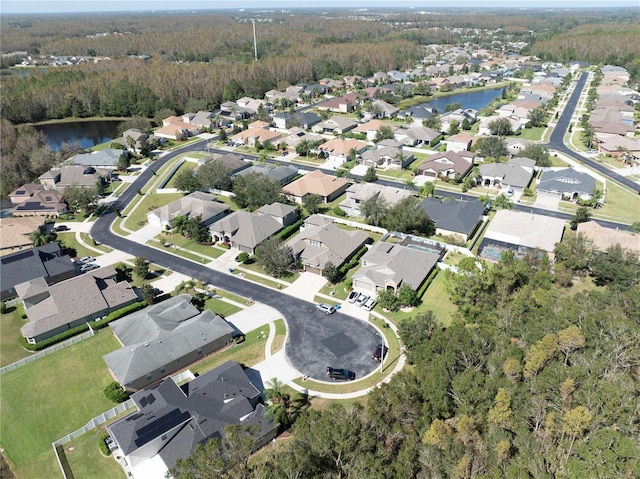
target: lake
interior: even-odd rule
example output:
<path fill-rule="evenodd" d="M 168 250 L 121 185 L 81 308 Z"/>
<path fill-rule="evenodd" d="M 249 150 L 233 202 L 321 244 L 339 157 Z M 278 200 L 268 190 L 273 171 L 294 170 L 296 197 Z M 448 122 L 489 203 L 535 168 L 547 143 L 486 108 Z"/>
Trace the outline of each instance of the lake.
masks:
<path fill-rule="evenodd" d="M 497 89 L 490 89 L 459 93 L 444 97 L 434 99 L 427 102 L 430 105 L 440 113 L 443 113 L 446 105 L 454 103 L 460 103 L 462 109 L 469 109 L 480 110 L 486 107 L 493 99 L 501 97 L 503 88 L 499 88 Z"/>
<path fill-rule="evenodd" d="M 115 138 L 118 137 L 118 125 L 122 122 L 111 120 L 99 120 L 95 121 L 58 123 L 38 125 L 33 125 L 36 129 L 42 131 L 46 136 L 51 147 L 55 150 L 60 150 L 63 143 L 79 143 L 83 148 L 87 149 Z"/>

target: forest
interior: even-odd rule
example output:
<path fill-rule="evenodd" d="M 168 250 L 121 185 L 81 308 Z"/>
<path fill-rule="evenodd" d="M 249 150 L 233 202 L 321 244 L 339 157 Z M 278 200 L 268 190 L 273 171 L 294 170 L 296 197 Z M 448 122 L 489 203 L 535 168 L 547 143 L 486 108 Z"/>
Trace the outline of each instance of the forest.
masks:
<path fill-rule="evenodd" d="M 232 443 L 214 441 L 174 467 L 176 479 L 201 477 L 288 478 L 516 478 L 640 478 L 640 284 L 640 260 L 616 247 L 600 253 L 581 235 L 570 234 L 556 247 L 557 262 L 552 265 L 545 255 L 519 260 L 507 252 L 495 266 L 471 258 L 460 263 L 462 274 L 446 273 L 449 297 L 459 306 L 452 326 L 440 328 L 429 311 L 400 323 L 400 336 L 411 365 L 367 396 L 366 401 L 339 403 L 299 413 L 290 401 L 278 402 L 293 416 L 292 437 L 262 451 L 253 462 L 241 455 L 220 453 Z"/>

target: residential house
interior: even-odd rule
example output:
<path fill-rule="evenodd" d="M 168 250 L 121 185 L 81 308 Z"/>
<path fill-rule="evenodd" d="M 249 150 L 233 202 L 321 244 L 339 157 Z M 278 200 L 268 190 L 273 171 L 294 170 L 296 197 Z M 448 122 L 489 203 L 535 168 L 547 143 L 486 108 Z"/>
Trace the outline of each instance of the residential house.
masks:
<path fill-rule="evenodd" d="M 368 166 L 372 166 L 376 168 L 400 170 L 404 168 L 415 160 L 413 153 L 405 152 L 402 148 L 393 146 L 385 146 L 379 144 L 374 148 L 366 150 L 358 161 L 358 163 Z"/>
<path fill-rule="evenodd" d="M 346 162 L 352 150 L 357 154 L 359 154 L 366 150 L 368 146 L 365 142 L 351 138 L 346 139 L 338 138 L 334 138 L 324 143 L 317 148 L 318 150 L 323 152 L 327 155 L 329 160 Z"/>
<path fill-rule="evenodd" d="M 212 111 L 198 111 L 189 122 L 190 124 L 195 125 L 199 127 L 203 130 L 216 127 L 217 126 L 214 121 L 214 115 Z"/>
<path fill-rule="evenodd" d="M 149 140 L 149 134 L 140 130 L 136 128 L 132 128 L 124 131 L 121 137 L 113 141 L 121 144 L 126 147 L 128 151 L 135 152 L 139 152 L 142 146 L 142 142 Z"/>
<path fill-rule="evenodd" d="M 202 131 L 202 127 L 188 123 L 192 119 L 188 117 L 186 119 L 182 117 L 173 116 L 163 119 L 163 126 L 155 130 L 153 134 L 159 138 L 171 139 L 176 141 L 200 134 Z"/>
<path fill-rule="evenodd" d="M 274 107 L 272 103 L 266 100 L 262 99 L 255 99 L 248 97 L 244 97 L 236 100 L 236 104 L 243 108 L 252 114 L 256 114 L 262 105 L 265 112 L 269 113 L 273 111 Z"/>
<path fill-rule="evenodd" d="M 369 141 L 374 141 L 379 131 L 383 128 L 387 128 L 394 132 L 399 128 L 393 125 L 388 122 L 377 119 L 374 119 L 367 122 L 356 127 L 353 131 L 356 133 L 360 133 L 365 135 Z"/>
<path fill-rule="evenodd" d="M 288 241 L 287 245 L 291 247 L 295 256 L 302 264 L 305 271 L 321 274 L 325 266 L 330 263 L 338 267 L 347 261 L 369 240 L 369 236 L 363 231 L 355 230 L 345 230 L 338 227 L 333 222 L 317 226 L 305 223 L 298 234 Z"/>
<path fill-rule="evenodd" d="M 579 198 L 586 200 L 590 199 L 596 187 L 596 182 L 594 178 L 586 173 L 579 172 L 572 168 L 565 168 L 557 170 L 548 170 L 543 172 L 541 176 L 537 187 L 538 193 L 557 196 L 562 199 L 575 200 Z"/>
<path fill-rule="evenodd" d="M 330 111 L 338 113 L 349 113 L 355 110 L 358 105 L 360 95 L 356 94 L 347 94 L 340 97 L 335 97 L 319 103 L 315 107 L 320 111 Z"/>
<path fill-rule="evenodd" d="M 511 156 L 519 156 L 520 153 L 529 146 L 532 142 L 528 140 L 515 137 L 506 137 L 505 141 L 508 151 Z"/>
<path fill-rule="evenodd" d="M 319 170 L 315 170 L 306 174 L 284 187 L 283 192 L 289 201 L 302 205 L 307 195 L 315 194 L 321 197 L 323 203 L 329 203 L 344 193 L 349 186 L 349 182 L 345 179 L 326 174 Z"/>
<path fill-rule="evenodd" d="M 527 158 L 521 158 L 518 157 L 510 159 L 507 163 L 487 163 L 480 165 L 479 172 L 481 179 L 481 185 L 485 187 L 494 187 L 509 190 L 520 191 L 529 186 L 534 174 L 535 161 Z"/>
<path fill-rule="evenodd" d="M 333 116 L 327 120 L 317 124 L 312 127 L 312 131 L 320 133 L 328 133 L 338 135 L 348 132 L 355 128 L 359 124 L 350 118 L 339 116 Z"/>
<path fill-rule="evenodd" d="M 207 309 L 200 312 L 192 303 L 189 294 L 181 294 L 123 317 L 109 325 L 122 347 L 103 356 L 112 376 L 127 391 L 139 390 L 176 372 L 231 343 L 235 330 L 220 316 Z"/>
<path fill-rule="evenodd" d="M 453 111 L 442 114 L 440 118 L 441 124 L 441 131 L 444 132 L 448 131 L 452 122 L 456 121 L 461 128 L 461 126 L 465 119 L 471 124 L 475 123 L 477 118 L 477 111 L 470 109 L 458 109 Z"/>
<path fill-rule="evenodd" d="M 436 235 L 445 236 L 452 236 L 461 241 L 466 242 L 472 237 L 481 221 L 486 207 L 479 200 L 466 200 L 451 198 L 442 199 L 440 198 L 425 198 L 420 205 L 422 209 L 426 212 L 429 219 L 435 226 L 435 231 Z"/>
<path fill-rule="evenodd" d="M 312 112 L 300 112 L 294 113 L 285 112 L 281 113 L 277 113 L 273 117 L 276 128 L 287 129 L 294 126 L 301 127 L 305 129 L 310 129 L 315 125 L 321 122 L 322 120 L 318 115 Z"/>
<path fill-rule="evenodd" d="M 637 160 L 640 159 L 640 141 L 631 138 L 608 134 L 600 133 L 596 133 L 598 151 L 603 154 L 618 158 L 631 159 Z"/>
<path fill-rule="evenodd" d="M 373 100 L 371 103 L 371 108 L 364 112 L 364 118 L 367 119 L 392 118 L 398 115 L 399 109 L 393 105 L 386 102 L 382 100 Z"/>
<path fill-rule="evenodd" d="M 113 170 L 118 169 L 119 160 L 122 154 L 128 155 L 128 153 L 120 149 L 108 148 L 107 148 L 89 153 L 81 153 L 69 158 L 68 163 L 72 165 L 79 165 L 84 167 L 93 168 L 97 170 Z"/>
<path fill-rule="evenodd" d="M 11 217 L 0 218 L 0 256 L 24 249 L 31 248 L 33 242 L 30 238 L 30 234 L 38 230 L 44 230 L 45 226 L 45 218 L 41 216 L 32 216 L 19 218 Z"/>
<path fill-rule="evenodd" d="M 431 146 L 431 143 L 438 138 L 442 136 L 441 132 L 419 125 L 413 125 L 408 128 L 399 128 L 394 133 L 394 138 L 406 146 L 420 146 L 424 145 Z"/>
<path fill-rule="evenodd" d="M 117 454 L 124 459 L 134 478 L 163 479 L 179 459 L 185 459 L 193 453 L 197 446 L 211 439 L 219 439 L 225 434 L 224 427 L 237 424 L 251 426 L 255 430 L 253 439 L 256 449 L 263 446 L 277 436 L 277 424 L 265 414 L 266 409 L 261 400 L 261 392 L 250 381 L 246 373 L 238 363 L 227 361 L 179 386 L 173 378 L 167 378 L 160 383 L 131 395 L 137 409 L 107 425 L 107 431 L 117 446 Z"/>
<path fill-rule="evenodd" d="M 296 152 L 296 148 L 304 141 L 311 142 L 314 144 L 318 145 L 324 142 L 325 138 L 321 135 L 310 133 L 301 128 L 297 127 L 293 127 L 289 129 L 290 134 L 285 137 L 281 139 L 281 143 L 285 143 L 287 146 L 287 150 L 291 153 Z"/>
<path fill-rule="evenodd" d="M 45 190 L 62 190 L 69 186 L 93 186 L 102 181 L 102 175 L 94 168 L 89 166 L 73 165 L 63 166 L 58 169 L 52 169 L 39 176 L 39 180 Z"/>
<path fill-rule="evenodd" d="M 20 330 L 29 343 L 33 344 L 94 320 L 100 319 L 115 310 L 139 300 L 135 290 L 125 281 L 116 283 L 116 272 L 111 265 L 87 272 L 82 275 L 49 285 L 45 278 L 41 276 L 16 285 L 15 289 L 19 297 L 23 302 L 28 321 Z"/>
<path fill-rule="evenodd" d="M 248 168 L 241 171 L 235 175 L 236 177 L 254 173 L 260 174 L 272 180 L 277 181 L 282 185 L 284 185 L 290 182 L 299 175 L 298 168 L 292 165 L 281 165 L 277 166 L 269 163 L 257 163 Z"/>
<path fill-rule="evenodd" d="M 430 178 L 440 178 L 459 179 L 464 177 L 471 169 L 474 163 L 475 156 L 472 152 L 466 151 L 460 151 L 458 152 L 450 151 L 434 154 L 419 165 L 416 174 L 426 176 Z"/>
<path fill-rule="evenodd" d="M 479 125 L 478 134 L 481 135 L 491 135 L 491 129 L 490 125 L 495 121 L 496 121 L 500 118 L 492 116 L 482 118 Z M 523 123 L 518 120 L 511 117 L 502 117 L 508 119 L 512 131 L 515 132 L 519 130 L 523 127 Z"/>
<path fill-rule="evenodd" d="M 446 151 L 460 152 L 461 151 L 470 151 L 473 143 L 477 138 L 473 135 L 466 133 L 460 133 L 456 134 L 449 137 L 443 142 L 446 144 Z"/>
<path fill-rule="evenodd" d="M 268 144 L 277 145 L 278 141 L 282 136 L 280 132 L 268 130 L 268 123 L 262 122 L 253 122 L 252 124 L 257 124 L 260 126 L 250 126 L 248 129 L 231 136 L 230 139 L 236 146 L 244 146 L 255 147 L 258 142 L 264 145 Z"/>
<path fill-rule="evenodd" d="M 225 167 L 229 172 L 231 176 L 237 175 L 240 172 L 250 167 L 252 163 L 244 160 L 242 156 L 234 153 L 229 153 L 223 154 L 213 153 L 210 157 L 205 159 L 203 163 L 213 162 L 218 163 Z"/>
<path fill-rule="evenodd" d="M 68 211 L 68 207 L 64 200 L 64 192 L 55 190 L 44 190 L 43 185 L 27 184 L 11 193 L 9 196 L 13 204 L 15 205 L 11 211 L 13 216 L 29 216 L 56 217 Z"/>
<path fill-rule="evenodd" d="M 391 207 L 403 199 L 411 195 L 411 192 L 405 188 L 386 186 L 374 183 L 355 183 L 346 190 L 346 199 L 339 204 L 340 208 L 349 216 L 361 216 L 360 206 L 365 201 L 369 199 L 373 196 L 377 196 L 383 199 Z"/>
<path fill-rule="evenodd" d="M 411 107 L 398 113 L 398 118 L 403 119 L 410 117 L 413 121 L 413 123 L 418 125 L 422 125 L 423 121 L 429 118 L 434 115 L 434 110 L 429 103 L 425 103 L 417 105 Z"/>
<path fill-rule="evenodd" d="M 378 242 L 369 249 L 362 258 L 362 266 L 352 275 L 353 289 L 375 295 L 379 291 L 391 290 L 396 293 L 402 285 L 407 285 L 414 291 L 419 289 L 438 262 L 440 255 L 423 249 L 413 248 L 399 244 L 383 242 Z"/>
<path fill-rule="evenodd" d="M 294 104 L 300 102 L 300 96 L 304 88 L 304 87 L 298 85 L 290 86 L 283 92 L 276 90 L 271 90 L 265 93 L 266 98 L 270 101 L 275 103 L 276 100 L 285 100 Z"/>
<path fill-rule="evenodd" d="M 74 277 L 76 273 L 76 269 L 71 258 L 67 255 L 63 255 L 59 244 L 55 242 L 21 251 L 4 255 L 0 258 L 1 273 L 0 278 L 0 300 L 10 299 L 18 295 L 14 286 L 36 278 L 43 277 L 48 285 Z"/>
<path fill-rule="evenodd" d="M 198 191 L 187 195 L 159 208 L 153 210 L 146 214 L 149 224 L 159 226 L 163 229 L 169 229 L 171 225 L 171 221 L 178 216 L 185 216 L 191 218 L 199 217 L 201 222 L 207 227 L 222 218 L 229 213 L 230 208 L 227 204 L 217 201 L 217 197 L 211 194 Z"/>
<path fill-rule="evenodd" d="M 519 257 L 523 257 L 528 253 L 539 251 L 553 254 L 556 243 L 561 242 L 565 227 L 565 220 L 524 212 L 504 209 L 498 210 L 486 230 L 479 248 L 479 256 L 490 261 L 499 261 L 504 250 L 511 250 Z"/>
<path fill-rule="evenodd" d="M 278 203 L 264 206 L 253 213 L 241 210 L 236 211 L 211 225 L 209 230 L 214 241 L 223 242 L 250 254 L 255 254 L 256 247 L 263 241 L 297 220 L 297 211 L 295 207 Z"/>
<path fill-rule="evenodd" d="M 604 227 L 594 221 L 587 221 L 589 222 L 579 223 L 577 229 L 577 233 L 583 235 L 589 241 L 591 241 L 595 248 L 600 251 L 606 251 L 608 248 L 618 244 L 624 249 L 633 252 L 640 260 L 640 234 L 622 230 Z"/>
<path fill-rule="evenodd" d="M 228 122 L 239 121 L 245 120 L 251 117 L 252 111 L 245 107 L 241 106 L 236 102 L 231 101 L 227 101 L 220 105 L 219 117 L 223 120 Z"/>

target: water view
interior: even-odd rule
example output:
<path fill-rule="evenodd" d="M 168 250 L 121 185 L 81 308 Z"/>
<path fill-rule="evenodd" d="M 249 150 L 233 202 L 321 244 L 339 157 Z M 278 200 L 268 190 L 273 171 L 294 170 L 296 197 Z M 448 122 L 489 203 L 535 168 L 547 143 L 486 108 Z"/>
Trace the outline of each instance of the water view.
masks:
<path fill-rule="evenodd" d="M 469 109 L 480 110 L 486 107 L 492 100 L 501 96 L 503 88 L 496 89 L 488 89 L 455 94 L 448 96 L 434 99 L 429 101 L 428 104 L 435 108 L 438 112 L 443 113 L 446 105 L 455 103 L 459 103 L 463 109 Z"/>
<path fill-rule="evenodd" d="M 60 150 L 63 143 L 79 143 L 83 148 L 87 149 L 99 144 L 106 142 L 118 136 L 117 128 L 120 122 L 111 120 L 100 120 L 98 121 L 74 122 L 37 125 L 34 127 L 41 131 L 46 135 L 50 145 L 55 150 Z"/>

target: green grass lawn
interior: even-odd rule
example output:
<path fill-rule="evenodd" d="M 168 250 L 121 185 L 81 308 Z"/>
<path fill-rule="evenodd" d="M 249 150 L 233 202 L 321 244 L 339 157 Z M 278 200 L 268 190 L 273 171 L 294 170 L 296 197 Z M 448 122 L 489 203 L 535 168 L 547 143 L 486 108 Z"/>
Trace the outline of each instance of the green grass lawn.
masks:
<path fill-rule="evenodd" d="M 271 354 L 274 354 L 280 350 L 284 345 L 285 338 L 286 334 L 286 325 L 283 319 L 279 319 L 275 321 L 275 326 L 276 330 L 274 339 L 271 346 Z"/>
<path fill-rule="evenodd" d="M 179 173 L 185 171 L 189 171 L 193 172 L 197 168 L 197 164 L 189 161 L 184 161 L 176 171 L 171 177 L 168 182 L 163 188 L 176 188 L 175 183 Z"/>
<path fill-rule="evenodd" d="M 57 239 L 60 241 L 62 249 L 71 249 L 76 251 L 76 257 L 91 256 L 98 256 L 101 254 L 87 248 L 76 240 L 76 233 L 72 232 L 68 232 L 64 233 L 57 233 Z"/>
<path fill-rule="evenodd" d="M 420 313 L 428 310 L 432 311 L 438 323 L 446 327 L 450 325 L 453 317 L 457 310 L 457 306 L 449 300 L 449 295 L 445 289 L 445 282 L 446 274 L 442 271 L 438 271 L 435 277 L 430 284 L 422 298 L 421 304 L 409 311 L 400 311 L 390 312 L 381 310 L 379 305 L 375 309 L 398 325 L 404 319 L 413 317 Z"/>
<path fill-rule="evenodd" d="M 27 322 L 21 318 L 17 308 L 12 307 L 4 314 L 0 315 L 0 366 L 5 366 L 25 357 L 34 354 L 23 348 L 19 342 L 19 339 L 22 335 L 20 331 L 21 327 Z"/>
<path fill-rule="evenodd" d="M 129 229 L 134 231 L 140 229 L 147 221 L 147 213 L 155 209 L 165 205 L 184 196 L 182 193 L 167 193 L 163 194 L 147 193 L 137 207 L 128 214 L 124 221 L 124 226 Z M 134 202 L 138 199 L 137 197 Z"/>
<path fill-rule="evenodd" d="M 270 287 L 279 289 L 283 287 L 280 283 L 273 280 L 267 279 L 257 275 L 238 270 L 239 269 L 234 269 L 232 274 L 237 275 L 251 281 Z"/>
<path fill-rule="evenodd" d="M 98 444 L 99 438 L 106 430 L 103 426 L 88 432 L 65 444 L 65 454 L 75 479 L 80 479 L 127 478 L 124 472 L 113 456 L 104 456 L 100 450 Z"/>
<path fill-rule="evenodd" d="M 187 249 L 193 252 L 207 256 L 213 259 L 217 258 L 222 255 L 226 251 L 212 246 L 199 244 L 192 239 L 184 238 L 181 234 L 170 235 L 172 234 L 168 234 L 157 236 L 156 238 L 172 245 L 175 243 L 179 247 Z"/>
<path fill-rule="evenodd" d="M 108 253 L 112 251 L 112 249 L 107 246 L 103 245 L 99 243 L 94 244 L 94 239 L 87 233 L 81 232 L 80 235 L 81 239 L 88 244 L 106 253 Z"/>
<path fill-rule="evenodd" d="M 262 266 L 255 261 L 253 261 L 250 259 L 248 263 L 244 263 L 239 265 L 240 268 L 246 269 L 255 273 L 262 274 L 269 276 Z M 299 272 L 292 272 L 286 275 L 277 279 L 290 283 L 292 283 L 299 278 L 300 274 Z M 273 281 L 273 282 L 277 284 L 277 281 Z"/>
<path fill-rule="evenodd" d="M 520 130 L 520 138 L 532 141 L 540 141 L 543 133 L 545 129 L 544 127 L 533 127 L 531 128 L 524 128 Z"/>
<path fill-rule="evenodd" d="M 205 301 L 204 308 L 208 309 L 217 314 L 221 315 L 226 318 L 227 317 L 243 310 L 240 307 L 225 301 L 218 298 L 210 298 Z"/>
<path fill-rule="evenodd" d="M 640 208 L 640 197 L 636 194 L 622 188 L 612 181 L 608 181 L 607 186 L 604 205 L 600 208 L 593 211 L 593 216 L 595 216 L 627 223 L 631 223 L 638 220 Z"/>
<path fill-rule="evenodd" d="M 114 406 L 103 394 L 104 386 L 113 381 L 101 356 L 119 348 L 120 344 L 108 328 L 102 330 L 94 337 L 81 342 L 3 375 L 0 393 L 0 414 L 2 421 L 0 428 L 0 439 L 7 458 L 19 477 L 30 478 L 58 477 L 59 471 L 51 445 L 53 441 L 85 425 L 90 419 Z"/>

